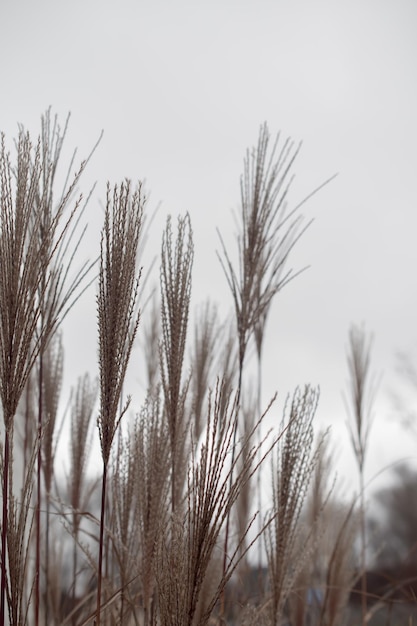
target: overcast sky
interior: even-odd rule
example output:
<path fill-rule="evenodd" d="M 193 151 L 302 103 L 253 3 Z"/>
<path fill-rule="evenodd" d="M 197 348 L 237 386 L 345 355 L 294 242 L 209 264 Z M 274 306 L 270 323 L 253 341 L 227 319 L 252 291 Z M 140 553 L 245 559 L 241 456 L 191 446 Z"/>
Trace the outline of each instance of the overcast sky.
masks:
<path fill-rule="evenodd" d="M 315 220 L 294 253 L 293 267 L 312 267 L 277 296 L 269 323 L 265 359 L 265 402 L 276 388 L 282 398 L 298 384 L 321 384 L 319 423 L 333 424 L 344 469 L 352 462 L 344 429 L 345 413 L 341 393 L 347 382 L 345 351 L 349 324 L 365 322 L 374 335 L 374 370 L 383 374 L 368 476 L 394 459 L 413 453 L 417 440 L 401 434 L 389 395 L 395 387 L 395 351 L 405 350 L 417 360 L 417 290 L 415 281 L 417 213 L 417 5 L 415 0 L 213 0 L 209 2 L 108 0 L 2 0 L 0 10 L 0 128 L 10 139 L 16 135 L 18 121 L 37 134 L 41 114 L 49 105 L 62 119 L 71 111 L 67 148 L 78 146 L 80 158 L 87 154 L 104 128 L 104 136 L 85 175 L 85 188 L 97 179 L 97 193 L 89 208 L 91 246 L 96 245 L 102 215 L 98 199 L 104 197 L 106 180 L 146 179 L 151 208 L 161 203 L 149 243 L 152 253 L 159 252 L 161 229 L 168 213 L 190 212 L 195 238 L 194 304 L 210 295 L 227 311 L 232 303 L 215 252 L 219 247 L 216 226 L 233 246 L 232 210 L 238 208 L 240 175 L 246 148 L 255 144 L 260 124 L 267 120 L 270 130 L 303 142 L 292 197 L 294 204 L 336 172 L 338 177 L 305 206 L 305 214 Z M 87 368 L 94 368 L 96 349 L 94 291 L 73 314 L 67 325 L 67 377 L 70 383 Z M 75 341 L 84 328 L 81 345 Z"/>

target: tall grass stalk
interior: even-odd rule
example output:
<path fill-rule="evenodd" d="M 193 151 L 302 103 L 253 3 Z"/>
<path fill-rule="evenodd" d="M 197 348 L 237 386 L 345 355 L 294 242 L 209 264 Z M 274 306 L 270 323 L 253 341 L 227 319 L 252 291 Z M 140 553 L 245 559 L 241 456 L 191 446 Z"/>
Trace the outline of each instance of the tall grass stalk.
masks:
<path fill-rule="evenodd" d="M 99 289 L 97 299 L 99 346 L 100 390 L 100 407 L 98 419 L 98 425 L 103 465 L 101 500 L 96 619 L 96 625 L 100 625 L 101 611 L 102 565 L 103 559 L 107 474 L 111 448 L 118 426 L 130 403 L 130 396 L 119 413 L 119 404 L 122 388 L 139 322 L 140 314 L 136 310 L 140 276 L 136 268 L 136 263 L 142 226 L 145 202 L 144 192 L 141 183 L 132 194 L 130 181 L 126 181 L 112 190 L 108 184 L 104 224 L 101 237 L 101 247 L 99 281 Z"/>
<path fill-rule="evenodd" d="M 165 411 L 169 427 L 171 464 L 171 506 L 174 514 L 182 485 L 180 469 L 184 466 L 185 426 L 185 404 L 188 387 L 188 381 L 183 385 L 182 375 L 187 333 L 191 290 L 192 270 L 194 251 L 190 218 L 187 214 L 178 218 L 176 241 L 174 245 L 171 218 L 168 217 L 162 244 L 161 279 L 161 306 L 162 340 L 160 348 L 160 370 L 165 403 Z"/>
<path fill-rule="evenodd" d="M 19 401 L 37 356 L 56 325 L 55 318 L 43 319 L 41 303 L 48 284 L 48 267 L 56 248 L 48 250 L 42 231 L 43 224 L 37 201 L 40 181 L 44 168 L 40 141 L 34 149 L 28 135 L 21 131 L 17 143 L 17 165 L 13 167 L 5 147 L 4 135 L 1 140 L 0 163 L 1 200 L 0 256 L 2 260 L 0 272 L 0 304 L 2 311 L 0 318 L 0 393 L 5 431 L 4 447 L 2 532 L 1 549 L 0 624 L 5 622 L 5 599 L 7 583 L 7 568 L 6 559 L 7 547 L 9 498 L 13 485 L 9 486 L 9 477 L 12 454 L 11 443 L 13 439 L 14 419 Z"/>
<path fill-rule="evenodd" d="M 83 162 L 75 173 L 71 172 L 75 154 L 70 163 L 61 195 L 56 202 L 56 177 L 69 120 L 68 115 L 63 131 L 60 127 L 57 116 L 52 118 L 50 108 L 41 118 L 40 152 L 41 156 L 41 173 L 35 200 L 35 213 L 31 220 L 35 230 L 30 234 L 38 244 L 46 270 L 41 276 L 38 293 L 40 312 L 39 322 L 40 328 L 49 327 L 53 333 L 78 298 L 88 286 L 85 280 L 94 264 L 85 261 L 71 277 L 75 255 L 84 236 L 86 227 L 78 234 L 78 227 L 86 205 L 83 206 L 81 194 L 70 207 L 72 199 L 90 156 Z M 42 464 L 41 444 L 38 448 L 37 473 L 36 537 L 36 564 L 35 568 L 34 617 L 36 626 L 39 622 L 40 584 L 40 511 L 42 496 L 41 484 Z M 41 341 L 38 359 L 38 434 L 39 442 L 43 440 L 44 386 L 43 380 L 45 352 L 47 348 L 47 340 Z M 49 574 L 46 568 L 46 579 Z"/>
<path fill-rule="evenodd" d="M 358 467 L 359 475 L 360 503 L 360 525 L 361 545 L 360 554 L 362 624 L 366 623 L 367 606 L 366 555 L 366 521 L 365 498 L 365 463 L 369 444 L 370 430 L 373 419 L 373 405 L 375 397 L 376 385 L 371 375 L 371 356 L 372 338 L 368 335 L 363 327 L 352 325 L 349 331 L 349 339 L 347 355 L 349 378 L 349 384 L 345 400 L 346 406 L 351 422 L 347 422 L 352 446 Z"/>
<path fill-rule="evenodd" d="M 286 267 L 290 253 L 297 241 L 310 223 L 303 225 L 303 216 L 298 213 L 299 205 L 289 212 L 287 208 L 287 197 L 293 178 L 292 169 L 301 145 L 296 146 L 289 138 L 280 145 L 279 134 L 270 149 L 271 137 L 266 123 L 260 129 L 257 148 L 247 152 L 244 164 L 244 172 L 241 179 L 241 204 L 239 218 L 239 230 L 237 235 L 238 253 L 238 270 L 234 267 L 226 246 L 219 231 L 222 253 L 218 255 L 232 294 L 236 319 L 238 343 L 238 372 L 237 411 L 239 410 L 245 355 L 250 338 L 255 335 L 260 369 L 263 336 L 267 315 L 273 298 L 296 274 Z M 224 555 L 224 568 L 226 564 L 228 548 L 230 518 L 226 524 Z M 234 435 L 234 444 L 236 441 L 237 430 Z M 260 405 L 260 391 L 258 406 Z"/>

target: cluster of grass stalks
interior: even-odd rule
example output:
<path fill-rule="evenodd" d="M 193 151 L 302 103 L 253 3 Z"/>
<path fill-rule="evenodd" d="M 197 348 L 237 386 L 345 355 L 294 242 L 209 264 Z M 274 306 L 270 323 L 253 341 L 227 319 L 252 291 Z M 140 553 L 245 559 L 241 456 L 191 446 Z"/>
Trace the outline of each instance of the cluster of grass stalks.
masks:
<path fill-rule="evenodd" d="M 273 142 L 266 124 L 261 127 L 257 147 L 247 151 L 242 179 L 236 267 L 224 237 L 220 236 L 220 258 L 231 293 L 232 322 L 222 321 L 210 301 L 197 310 L 194 329 L 190 329 L 194 248 L 191 217 L 168 218 L 162 237 L 158 294 L 140 299 L 145 287 L 139 263 L 148 204 L 143 186 L 126 181 L 107 188 L 99 261 L 78 263 L 85 205 L 76 193 L 86 161 L 72 174 L 72 162 L 62 193 L 57 193 L 55 178 L 65 134 L 48 111 L 43 117 L 40 139 L 34 145 L 22 128 L 16 144 L 16 161 L 11 160 L 3 137 L 0 156 L 0 396 L 3 410 L 0 624 L 99 624 L 182 626 L 213 624 L 318 625 L 336 626 L 346 618 L 349 594 L 355 575 L 353 539 L 357 527 L 354 506 L 340 506 L 333 500 L 325 435 L 314 437 L 313 428 L 319 390 L 302 385 L 290 395 L 283 416 L 276 416 L 275 397 L 265 404 L 262 395 L 262 357 L 267 318 L 274 298 L 298 272 L 290 268 L 291 251 L 308 225 L 300 211 L 303 203 L 291 209 L 289 202 L 295 161 L 300 147 L 279 137 Z M 62 319 L 92 281 L 96 286 L 98 353 L 98 380 L 81 371 L 64 418 L 69 421 L 68 470 L 66 485 L 56 480 L 56 448 L 61 426 L 63 351 Z M 123 400 L 127 368 L 135 366 L 135 359 L 141 359 L 147 378 L 147 391 L 125 389 L 136 398 Z M 102 464 L 100 477 L 90 478 L 86 470 L 93 436 L 99 439 Z M 252 353 L 257 359 L 257 383 L 254 398 L 243 392 Z M 363 467 L 365 445 L 358 416 L 357 451 Z M 144 349 L 132 359 L 135 340 Z M 137 302 L 149 303 L 142 312 Z"/>

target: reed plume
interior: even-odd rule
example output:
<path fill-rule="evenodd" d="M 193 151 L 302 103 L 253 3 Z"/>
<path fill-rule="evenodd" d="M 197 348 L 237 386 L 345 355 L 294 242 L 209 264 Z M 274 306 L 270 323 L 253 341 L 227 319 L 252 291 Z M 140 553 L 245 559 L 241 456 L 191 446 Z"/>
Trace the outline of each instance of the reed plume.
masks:
<path fill-rule="evenodd" d="M 41 216 L 37 208 L 37 195 L 43 170 L 40 142 L 34 149 L 28 135 L 21 131 L 17 143 L 17 166 L 13 168 L 2 136 L 0 154 L 1 209 L 0 244 L 0 256 L 2 260 L 0 272 L 0 303 L 2 313 L 0 317 L 0 393 L 5 431 L 3 458 L 3 500 L 1 558 L 0 623 L 5 623 L 5 597 L 7 582 L 7 568 L 6 564 L 9 496 L 13 487 L 12 475 L 9 476 L 11 465 L 14 419 L 19 401 L 41 347 L 53 330 L 55 320 L 41 320 L 41 297 L 44 293 L 50 255 L 45 254 L 45 244 L 40 245 L 42 225 Z"/>
<path fill-rule="evenodd" d="M 181 488 L 180 468 L 184 465 L 183 453 L 185 442 L 185 401 L 189 382 L 183 385 L 182 375 L 187 333 L 191 288 L 191 275 L 194 251 L 190 218 L 187 213 L 184 217 L 178 217 L 177 234 L 174 246 L 171 220 L 169 216 L 163 236 L 161 270 L 161 302 L 162 342 L 160 346 L 160 370 L 165 403 L 165 410 L 169 427 L 171 455 L 171 490 L 172 510 L 175 511 L 179 492 Z"/>
<path fill-rule="evenodd" d="M 303 217 L 298 211 L 302 203 L 290 211 L 287 210 L 287 197 L 293 179 L 292 168 L 301 146 L 297 146 L 289 139 L 279 146 L 280 138 L 279 134 L 270 150 L 270 135 L 267 125 L 263 124 L 260 129 L 257 148 L 247 152 L 244 162 L 244 170 L 241 180 L 241 198 L 239 220 L 239 229 L 237 235 L 238 259 L 238 269 L 236 270 L 220 233 L 221 249 L 222 253 L 218 255 L 231 291 L 234 305 L 238 340 L 238 400 L 237 407 L 239 408 L 245 358 L 250 337 L 255 336 L 258 353 L 259 368 L 258 393 L 258 410 L 261 406 L 260 375 L 260 367 L 263 337 L 267 315 L 273 298 L 296 274 L 286 267 L 289 256 L 295 244 L 308 225 L 303 226 Z M 224 558 L 227 559 L 229 527 L 228 519 L 226 531 Z"/>
<path fill-rule="evenodd" d="M 135 426 L 131 452 L 132 474 L 136 490 L 136 495 L 138 503 L 138 517 L 137 521 L 139 538 L 141 548 L 136 558 L 136 569 L 141 584 L 144 619 L 144 626 L 154 624 L 157 611 L 156 593 L 157 589 L 155 577 L 156 566 L 155 564 L 157 548 L 161 530 L 169 520 L 169 505 L 170 443 L 168 427 L 164 413 L 161 390 L 157 388 L 147 396 L 142 407 Z"/>
<path fill-rule="evenodd" d="M 289 211 L 287 209 L 287 196 L 293 180 L 292 167 L 302 144 L 296 145 L 288 138 L 278 150 L 280 139 L 279 134 L 270 150 L 270 135 L 267 125 L 263 124 L 260 129 L 257 148 L 247 152 L 244 163 L 244 171 L 241 181 L 241 201 L 237 239 L 239 262 L 238 272 L 235 270 L 225 244 L 219 231 L 222 253 L 219 258 L 232 294 L 236 317 L 239 346 L 239 364 L 242 369 L 248 341 L 256 328 L 259 346 L 261 342 L 261 334 L 272 299 L 281 288 L 296 275 L 291 269 L 286 269 L 286 264 L 293 247 L 310 222 L 303 226 L 303 216 L 297 213 L 301 204 Z"/>
<path fill-rule="evenodd" d="M 140 315 L 136 310 L 140 276 L 136 269 L 136 263 L 144 210 L 145 200 L 144 192 L 141 183 L 132 194 L 130 181 L 126 181 L 119 186 L 115 186 L 112 192 L 108 184 L 104 224 L 101 237 L 101 247 L 98 296 L 97 297 L 99 348 L 100 392 L 100 406 L 98 420 L 98 426 L 103 465 L 98 574 L 96 624 L 100 626 L 102 570 L 107 472 L 112 444 L 119 424 L 129 405 L 130 397 L 119 412 L 119 404 L 122 388 L 139 322 Z"/>
<path fill-rule="evenodd" d="M 348 394 L 344 396 L 348 414 L 353 423 L 347 423 L 351 441 L 359 472 L 360 502 L 361 566 L 361 590 L 362 624 L 366 624 L 367 604 L 366 556 L 365 481 L 364 473 L 366 457 L 369 444 L 370 429 L 373 421 L 373 406 L 376 390 L 376 384 L 371 375 L 371 357 L 372 337 L 368 336 L 364 328 L 352 325 L 349 331 L 349 340 L 347 358 L 349 378 Z"/>
<path fill-rule="evenodd" d="M 56 177 L 69 120 L 69 115 L 62 131 L 56 114 L 53 119 L 49 108 L 41 119 L 40 151 L 41 159 L 41 173 L 35 198 L 34 210 L 29 223 L 30 235 L 37 243 L 42 260 L 42 266 L 47 269 L 41 276 L 38 294 L 40 311 L 39 326 L 49 328 L 49 337 L 54 333 L 72 306 L 88 286 L 85 281 L 94 264 L 86 261 L 71 275 L 78 249 L 86 231 L 86 226 L 78 236 L 78 227 L 86 205 L 82 203 L 82 195 L 77 197 L 71 208 L 73 196 L 88 161 L 97 146 L 74 174 L 72 170 L 75 153 L 69 165 L 62 193 L 56 202 Z M 39 624 L 40 580 L 40 519 L 42 459 L 41 447 L 39 444 L 37 466 L 36 556 L 34 603 L 34 614 L 35 624 Z M 43 438 L 43 416 L 44 410 L 43 383 L 44 356 L 49 338 L 45 337 L 41 342 L 38 357 L 38 437 L 40 442 Z"/>
<path fill-rule="evenodd" d="M 318 401 L 318 391 L 307 386 L 303 389 L 298 389 L 294 392 L 288 411 L 288 419 L 285 412 L 280 429 L 283 435 L 278 443 L 272 465 L 273 508 L 271 513 L 273 521 L 265 536 L 266 548 L 268 560 L 271 595 L 271 599 L 268 608 L 271 624 L 278 625 L 283 617 L 284 606 L 292 586 L 302 566 L 301 552 L 297 554 L 297 547 L 300 534 L 300 523 L 303 506 L 307 495 L 308 487 L 312 477 L 317 456 L 312 454 L 313 432 L 312 424 Z"/>

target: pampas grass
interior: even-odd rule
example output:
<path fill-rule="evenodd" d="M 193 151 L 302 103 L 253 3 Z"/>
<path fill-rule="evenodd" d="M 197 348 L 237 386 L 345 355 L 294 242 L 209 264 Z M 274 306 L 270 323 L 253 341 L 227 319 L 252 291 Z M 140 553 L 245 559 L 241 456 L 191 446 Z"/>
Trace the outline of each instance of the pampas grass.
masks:
<path fill-rule="evenodd" d="M 174 244 L 170 216 L 168 219 L 162 242 L 161 285 L 161 306 L 162 340 L 160 347 L 160 368 L 170 440 L 171 470 L 171 506 L 174 513 L 182 489 L 181 468 L 184 464 L 185 428 L 185 402 L 188 389 L 188 381 L 183 383 L 182 376 L 188 326 L 188 320 L 191 292 L 191 278 L 194 250 L 190 218 L 188 214 L 178 219 L 177 236 Z"/>
<path fill-rule="evenodd" d="M 297 213 L 298 207 L 288 212 L 286 200 L 292 180 L 292 168 L 300 148 L 295 146 L 291 140 L 284 141 L 283 145 L 279 147 L 279 135 L 270 150 L 270 134 L 266 123 L 261 128 L 256 150 L 248 151 L 244 163 L 244 173 L 241 180 L 241 213 L 239 222 L 240 230 L 237 236 L 239 256 L 239 269 L 235 269 L 225 244 L 219 232 L 222 253 L 219 257 L 232 293 L 236 317 L 239 346 L 239 367 L 242 368 L 249 338 L 259 325 L 260 321 L 265 319 L 274 295 L 295 275 L 291 269 L 285 269 L 290 252 L 306 226 L 301 228 L 303 217 Z"/>
<path fill-rule="evenodd" d="M 295 276 L 294 272 L 286 267 L 291 250 L 307 226 L 303 226 L 303 216 L 298 213 L 299 205 L 289 212 L 287 206 L 287 197 L 293 178 L 292 169 L 301 145 L 296 148 L 291 140 L 286 140 L 281 144 L 279 134 L 271 148 L 270 144 L 271 138 L 267 125 L 265 123 L 260 130 L 257 148 L 247 152 L 244 164 L 244 171 L 241 181 L 241 204 L 237 237 L 238 253 L 238 269 L 234 267 L 228 251 L 219 231 L 222 253 L 218 255 L 231 291 L 234 305 L 238 343 L 238 407 L 243 381 L 243 369 L 249 341 L 254 336 L 258 355 L 258 412 L 261 404 L 261 355 L 266 319 L 274 296 Z M 229 529 L 229 518 L 226 526 L 225 549 L 225 560 L 228 551 Z M 236 442 L 237 429 L 233 437 Z"/>
<path fill-rule="evenodd" d="M 84 276 L 83 270 L 76 278 L 64 295 L 66 268 L 63 264 L 66 237 L 81 201 L 77 200 L 68 217 L 64 217 L 64 211 L 72 196 L 76 185 L 84 168 L 83 164 L 60 202 L 56 211 L 52 211 L 50 194 L 53 176 L 59 155 L 59 147 L 55 153 L 55 162 L 51 164 L 49 136 L 46 129 L 49 119 L 48 115 L 43 120 L 43 130 L 42 137 L 34 148 L 28 134 L 21 130 L 17 144 L 17 166 L 13 169 L 3 136 L 0 157 L 1 211 L 0 255 L 2 259 L 0 286 L 0 296 L 2 313 L 0 324 L 0 391 L 5 429 L 3 486 L 2 547 L 0 602 L 0 621 L 4 620 L 5 612 L 6 568 L 6 548 L 8 521 L 9 474 L 13 486 L 10 470 L 10 445 L 17 407 L 25 386 L 38 355 L 42 355 L 49 339 L 55 331 L 72 295 Z M 39 411 L 37 479 L 38 495 L 37 527 L 39 530 L 39 509 L 40 503 L 42 415 L 42 358 L 39 369 Z M 40 550 L 38 529 L 37 534 L 37 564 L 35 570 L 35 622 L 38 623 L 39 603 L 39 567 Z"/>
<path fill-rule="evenodd" d="M 41 310 L 37 297 L 46 268 L 35 238 L 30 238 L 30 222 L 33 218 L 37 190 L 41 173 L 41 158 L 39 145 L 33 150 L 29 137 L 21 132 L 17 146 L 17 165 L 14 178 L 10 157 L 6 151 L 4 135 L 2 139 L 0 158 L 1 212 L 0 253 L 1 260 L 0 295 L 1 314 L 0 321 L 0 395 L 2 404 L 4 425 L 3 478 L 3 502 L 1 556 L 0 623 L 4 623 L 7 580 L 8 575 L 6 560 L 9 517 L 9 494 L 13 485 L 12 467 L 14 419 L 22 393 L 41 346 L 44 337 L 51 329 L 44 327 L 41 334 L 36 333 Z M 17 580 L 21 573 L 12 571 L 14 563 L 8 563 L 11 580 Z M 16 606 L 14 602 L 12 619 L 16 618 Z M 38 218 L 34 225 L 39 229 L 41 224 Z"/>
<path fill-rule="evenodd" d="M 345 616 L 351 572 L 354 509 L 331 509 L 325 487 L 321 445 L 313 447 L 313 423 L 319 392 L 307 385 L 292 393 L 281 420 L 273 399 L 265 410 L 262 405 L 262 357 L 266 324 L 275 295 L 298 273 L 289 267 L 291 251 L 310 222 L 300 215 L 301 205 L 289 209 L 294 166 L 300 147 L 279 137 L 273 143 L 266 124 L 261 126 L 257 146 L 245 155 L 237 238 L 238 264 L 235 268 L 227 243 L 222 237 L 220 258 L 232 296 L 232 315 L 222 321 L 215 305 L 206 300 L 197 310 L 190 334 L 192 271 L 195 251 L 190 214 L 168 218 L 162 236 L 159 285 L 142 313 L 137 302 L 147 292 L 138 267 L 147 205 L 143 185 L 126 182 L 107 188 L 97 276 L 98 382 L 89 373 L 79 378 L 71 395 L 68 414 L 60 414 L 65 339 L 58 326 L 90 282 L 94 259 L 76 267 L 85 231 L 80 222 L 86 207 L 77 191 L 86 162 L 72 174 L 72 160 L 62 192 L 56 192 L 57 170 L 66 131 L 49 112 L 42 119 L 40 140 L 34 146 L 22 129 L 17 142 L 17 159 L 14 165 L 3 144 L 0 153 L 1 210 L 0 243 L 0 391 L 5 429 L 2 456 L 3 514 L 1 549 L 0 624 L 36 624 L 182 626 L 234 623 L 276 625 L 290 615 L 295 623 L 311 617 L 307 607 L 307 591 L 319 581 L 324 591 L 319 624 L 335 626 Z M 55 471 L 60 423 L 70 422 L 69 462 L 66 487 L 61 489 Z M 136 408 L 124 391 L 128 367 L 143 368 L 146 381 Z M 102 468 L 99 478 L 88 475 L 93 417 L 97 422 Z M 16 496 L 13 474 L 17 453 L 14 446 L 15 430 L 22 436 L 23 476 L 21 493 Z M 311 562 L 318 554 L 328 524 L 334 531 L 320 574 Z M 266 464 L 271 463 L 271 507 L 267 514 L 260 492 Z M 256 545 L 261 583 L 253 594 L 253 559 Z M 253 388 L 245 372 L 254 353 L 258 367 Z M 141 350 L 133 354 L 140 318 L 144 317 Z M 266 543 L 268 573 L 261 572 L 261 541 Z M 40 532 L 43 501 L 46 515 L 46 542 Z M 266 415 L 274 427 L 265 433 Z M 42 498 L 41 477 L 46 489 Z"/>
<path fill-rule="evenodd" d="M 103 465 L 98 572 L 97 603 L 96 624 L 100 626 L 102 566 L 104 541 L 104 523 L 106 500 L 107 471 L 110 457 L 111 448 L 118 426 L 130 403 L 130 397 L 119 412 L 119 403 L 122 392 L 122 388 L 140 317 L 136 310 L 140 275 L 135 268 L 141 231 L 145 199 L 141 184 L 132 194 L 130 182 L 126 181 L 112 190 L 108 184 L 104 226 L 102 231 L 99 282 L 99 292 L 97 298 L 99 341 L 100 390 L 100 406 L 98 424 Z"/>

